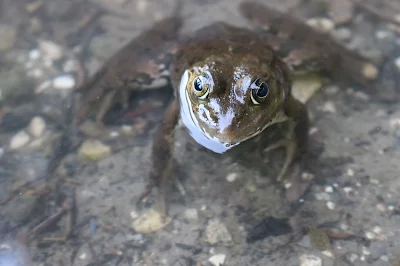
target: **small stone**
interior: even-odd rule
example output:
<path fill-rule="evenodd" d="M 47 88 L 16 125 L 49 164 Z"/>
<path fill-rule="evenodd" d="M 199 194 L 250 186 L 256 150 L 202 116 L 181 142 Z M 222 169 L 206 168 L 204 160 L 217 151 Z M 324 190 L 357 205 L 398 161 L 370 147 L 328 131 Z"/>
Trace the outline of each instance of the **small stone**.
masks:
<path fill-rule="evenodd" d="M 40 116 L 36 116 L 34 117 L 33 117 L 29 125 L 28 126 L 28 131 L 33 137 L 38 138 L 42 136 L 46 129 L 46 124 L 45 120 L 41 117 Z"/>
<path fill-rule="evenodd" d="M 308 72 L 306 73 L 295 73 L 292 88 L 292 93 L 296 99 L 303 103 L 306 103 L 318 90 L 322 88 L 324 82 L 322 76 L 318 74 L 312 72 Z"/>
<path fill-rule="evenodd" d="M 208 259 L 211 264 L 215 266 L 222 266 L 224 264 L 226 256 L 225 254 L 217 254 L 215 255 L 214 255 Z"/>
<path fill-rule="evenodd" d="M 13 48 L 16 41 L 17 36 L 17 32 L 16 28 L 10 25 L 2 24 L 0 24 L 0 37 L 1 35 L 0 42 L 0 52 L 3 52 L 9 50 Z"/>
<path fill-rule="evenodd" d="M 58 89 L 63 90 L 71 89 L 75 87 L 75 79 L 70 75 L 66 75 L 57 77 L 53 80 L 53 84 L 54 88 Z"/>
<path fill-rule="evenodd" d="M 375 238 L 375 233 L 367 231 L 366 233 L 365 231 L 365 234 L 366 238 L 371 240 Z"/>
<path fill-rule="evenodd" d="M 170 217 L 166 217 L 164 221 L 163 220 L 161 214 L 157 211 L 153 209 L 148 209 L 138 217 L 132 224 L 132 228 L 137 232 L 143 234 L 147 234 L 158 231 L 170 223 L 172 219 Z"/>
<path fill-rule="evenodd" d="M 330 250 L 332 249 L 329 238 L 325 231 L 315 228 L 310 228 L 308 232 L 308 236 L 309 236 L 311 241 L 313 245 L 321 250 Z"/>
<path fill-rule="evenodd" d="M 83 159 L 95 160 L 99 160 L 111 154 L 111 148 L 97 140 L 86 140 L 81 146 L 78 152 L 79 157 Z"/>
<path fill-rule="evenodd" d="M 337 111 L 335 104 L 331 101 L 327 101 L 322 107 L 322 111 L 330 113 L 336 113 Z"/>
<path fill-rule="evenodd" d="M 132 219 L 136 219 L 140 216 L 139 215 L 136 211 L 132 211 L 131 210 L 130 215 Z"/>
<path fill-rule="evenodd" d="M 336 206 L 334 202 L 329 201 L 328 203 L 327 201 L 327 205 L 328 209 L 333 210 L 334 210 Z"/>
<path fill-rule="evenodd" d="M 399 57 L 397 58 L 396 58 L 394 62 L 395 62 L 396 68 L 397 66 L 398 71 L 400 71 L 400 57 Z"/>
<path fill-rule="evenodd" d="M 121 131 L 124 135 L 128 135 L 132 134 L 133 127 L 129 125 L 122 125 L 121 127 Z"/>
<path fill-rule="evenodd" d="M 350 40 L 352 36 L 352 32 L 349 29 L 345 28 L 341 28 L 334 30 L 332 33 L 333 37 L 338 40 L 342 41 L 346 41 Z"/>
<path fill-rule="evenodd" d="M 333 30 L 335 26 L 334 22 L 331 20 L 327 18 L 311 18 L 306 21 L 306 24 L 321 32 L 327 33 Z"/>
<path fill-rule="evenodd" d="M 355 253 L 351 253 L 349 256 L 349 260 L 352 262 L 354 262 L 359 259 L 359 256 L 356 254 Z"/>
<path fill-rule="evenodd" d="M 39 40 L 39 49 L 43 55 L 47 56 L 49 58 L 53 61 L 55 61 L 61 59 L 63 55 L 63 52 L 61 47 L 55 43 L 50 41 L 44 40 Z"/>
<path fill-rule="evenodd" d="M 51 87 L 52 83 L 50 80 L 47 80 L 43 82 L 35 89 L 35 93 L 38 94 L 39 94 L 48 89 Z"/>
<path fill-rule="evenodd" d="M 350 176 L 354 176 L 355 173 L 353 169 L 352 168 L 348 168 L 347 171 L 347 175 Z"/>
<path fill-rule="evenodd" d="M 387 262 L 389 261 L 389 260 L 388 256 L 384 255 L 382 255 L 381 257 L 380 255 L 380 260 Z"/>
<path fill-rule="evenodd" d="M 16 150 L 26 145 L 30 140 L 30 136 L 24 131 L 21 131 L 19 132 L 11 138 L 11 139 L 9 147 L 10 150 Z"/>
<path fill-rule="evenodd" d="M 199 217 L 198 216 L 198 211 L 196 209 L 193 208 L 185 210 L 184 215 L 187 220 L 193 221 L 197 221 Z"/>
<path fill-rule="evenodd" d="M 343 190 L 346 194 L 348 194 L 354 190 L 350 187 L 344 187 Z"/>
<path fill-rule="evenodd" d="M 30 51 L 29 54 L 29 59 L 32 60 L 37 60 L 39 59 L 41 54 L 39 50 L 38 49 L 34 49 Z"/>
<path fill-rule="evenodd" d="M 373 232 L 376 234 L 378 234 L 382 233 L 382 228 L 378 226 L 376 226 L 373 228 Z"/>
<path fill-rule="evenodd" d="M 328 250 L 325 250 L 321 252 L 322 254 L 328 257 L 333 258 L 334 257 L 334 253 L 333 255 L 332 251 Z"/>
<path fill-rule="evenodd" d="M 318 257 L 313 255 L 308 255 L 305 254 L 301 255 L 299 259 L 300 259 L 300 266 L 322 266 L 322 259 Z"/>
<path fill-rule="evenodd" d="M 226 178 L 227 181 L 230 182 L 234 182 L 238 177 L 238 173 L 230 173 Z"/>
<path fill-rule="evenodd" d="M 373 64 L 368 63 L 363 66 L 362 73 L 364 77 L 370 80 L 374 80 L 378 77 L 379 71 Z"/>
<path fill-rule="evenodd" d="M 325 192 L 330 193 L 334 192 L 333 191 L 333 187 L 331 186 L 326 186 L 325 188 Z"/>
<path fill-rule="evenodd" d="M 206 227 L 205 232 L 205 241 L 212 245 L 215 245 L 221 242 L 226 244 L 232 241 L 232 237 L 225 225 L 218 220 L 217 219 L 214 219 L 210 220 Z"/>

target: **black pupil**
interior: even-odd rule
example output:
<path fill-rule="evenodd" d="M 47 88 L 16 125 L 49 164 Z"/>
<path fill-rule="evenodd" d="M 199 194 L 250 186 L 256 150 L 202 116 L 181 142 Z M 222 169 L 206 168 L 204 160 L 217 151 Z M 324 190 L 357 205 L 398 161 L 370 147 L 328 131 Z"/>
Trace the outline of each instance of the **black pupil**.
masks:
<path fill-rule="evenodd" d="M 261 83 L 261 84 L 256 94 L 257 96 L 262 98 L 267 96 L 268 92 L 269 89 L 267 84 L 265 83 Z"/>
<path fill-rule="evenodd" d="M 203 87 L 202 79 L 198 77 L 198 79 L 197 77 L 194 83 L 194 87 L 196 91 L 202 91 Z"/>

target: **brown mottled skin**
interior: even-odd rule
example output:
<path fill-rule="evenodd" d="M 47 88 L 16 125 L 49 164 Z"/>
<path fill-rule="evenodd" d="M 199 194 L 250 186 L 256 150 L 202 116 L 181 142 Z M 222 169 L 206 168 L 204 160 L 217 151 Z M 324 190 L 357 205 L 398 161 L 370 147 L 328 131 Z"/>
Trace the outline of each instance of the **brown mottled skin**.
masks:
<path fill-rule="evenodd" d="M 116 93 L 125 95 L 127 89 L 142 89 L 154 79 L 162 77 L 163 68 L 157 69 L 156 65 L 169 66 L 169 80 L 175 92 L 175 98 L 166 111 L 161 124 L 155 133 L 151 156 L 152 165 L 146 190 L 139 197 L 139 202 L 150 193 L 153 187 L 158 188 L 160 210 L 162 214 L 166 214 L 165 194 L 166 184 L 171 175 L 170 171 L 174 163 L 172 148 L 174 140 L 174 130 L 180 118 L 197 142 L 205 147 L 220 153 L 231 153 L 245 148 L 245 144 L 265 147 L 267 151 L 281 147 L 286 147 L 286 159 L 277 180 L 282 180 L 293 161 L 306 153 L 307 149 L 309 124 L 307 110 L 305 106 L 291 95 L 291 68 L 298 67 L 300 60 L 311 59 L 321 62 L 320 66 L 332 72 L 343 71 L 362 83 L 367 80 L 358 73 L 366 60 L 327 40 L 325 35 L 316 32 L 309 27 L 278 12 L 257 3 L 245 2 L 239 6 L 243 15 L 260 25 L 269 25 L 265 19 L 266 15 L 275 21 L 285 21 L 281 29 L 295 39 L 305 33 L 310 41 L 299 55 L 304 57 L 294 61 L 292 50 L 279 51 L 280 47 L 287 48 L 288 41 L 283 42 L 267 33 L 234 27 L 221 22 L 215 23 L 199 30 L 192 35 L 175 42 L 183 19 L 176 15 L 157 23 L 114 55 L 98 73 L 80 90 L 85 103 L 79 111 L 78 121 L 82 120 L 89 110 L 96 109 L 91 106 L 99 101 L 100 107 L 96 119 L 100 124 Z M 267 131 L 276 132 L 279 140 L 269 146 L 263 146 Z M 285 131 L 279 126 L 283 122 L 290 124 Z M 292 58 L 288 61 L 285 55 Z M 297 29 L 294 33 L 291 28 Z"/>

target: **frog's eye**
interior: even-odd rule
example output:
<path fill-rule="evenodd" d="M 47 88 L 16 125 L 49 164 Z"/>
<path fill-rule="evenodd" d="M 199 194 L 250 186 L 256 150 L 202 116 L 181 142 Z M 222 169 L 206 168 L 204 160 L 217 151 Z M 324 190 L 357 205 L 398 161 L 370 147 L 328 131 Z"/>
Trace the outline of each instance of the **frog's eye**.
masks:
<path fill-rule="evenodd" d="M 253 103 L 253 104 L 257 105 L 263 102 L 266 97 L 268 96 L 269 90 L 268 84 L 264 82 L 262 82 L 258 79 L 256 80 L 255 80 L 251 86 L 252 91 L 251 92 L 251 99 Z"/>
<path fill-rule="evenodd" d="M 197 76 L 193 81 L 193 85 L 192 83 L 194 93 L 198 98 L 203 100 L 206 99 L 209 94 L 209 85 L 205 83 L 204 76 Z"/>

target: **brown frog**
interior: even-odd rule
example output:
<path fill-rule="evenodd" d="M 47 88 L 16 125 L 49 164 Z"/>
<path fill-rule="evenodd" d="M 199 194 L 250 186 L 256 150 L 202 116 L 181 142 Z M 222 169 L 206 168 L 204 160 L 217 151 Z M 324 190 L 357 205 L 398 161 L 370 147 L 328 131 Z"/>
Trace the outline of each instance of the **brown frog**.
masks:
<path fill-rule="evenodd" d="M 174 89 L 174 99 L 167 109 L 154 137 L 151 156 L 151 167 L 148 186 L 139 198 L 139 202 L 149 194 L 154 187 L 158 188 L 159 201 L 161 213 L 166 215 L 165 190 L 173 163 L 172 147 L 174 140 L 174 130 L 180 119 L 197 143 L 217 154 L 241 153 L 244 148 L 251 151 L 256 147 L 261 147 L 268 151 L 281 147 L 286 149 L 284 164 L 277 178 L 280 182 L 296 158 L 304 158 L 307 152 L 309 122 L 306 106 L 291 95 L 292 69 L 299 66 L 299 62 L 312 60 L 323 69 L 349 76 L 362 84 L 370 83 L 362 71 L 369 61 L 338 45 L 328 36 L 318 32 L 289 16 L 254 2 L 244 2 L 239 6 L 243 15 L 262 26 L 273 24 L 276 31 L 286 33 L 286 39 L 266 32 L 234 27 L 222 22 L 218 22 L 197 31 L 191 36 L 178 39 L 178 32 L 182 24 L 182 17 L 173 16 L 157 23 L 150 29 L 129 43 L 112 57 L 80 90 L 83 97 L 83 103 L 76 120 L 78 124 L 92 109 L 97 112 L 96 121 L 101 123 L 103 117 L 117 94 L 122 95 L 123 100 L 128 89 L 147 89 L 164 85 L 169 81 Z M 307 37 L 307 43 L 304 49 L 293 50 L 286 48 L 292 40 L 304 42 Z M 271 145 L 265 146 L 265 135 L 273 132 L 279 139 Z"/>

